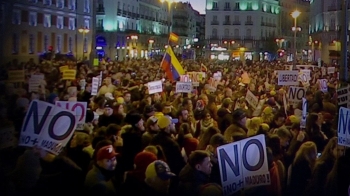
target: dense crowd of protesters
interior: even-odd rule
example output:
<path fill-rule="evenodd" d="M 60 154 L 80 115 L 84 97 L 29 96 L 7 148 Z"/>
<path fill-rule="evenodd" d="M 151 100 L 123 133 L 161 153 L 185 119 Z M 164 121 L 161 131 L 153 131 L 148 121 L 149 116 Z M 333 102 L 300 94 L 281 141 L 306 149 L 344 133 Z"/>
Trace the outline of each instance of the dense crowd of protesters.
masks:
<path fill-rule="evenodd" d="M 187 196 L 222 195 L 220 172 L 216 149 L 220 146 L 263 133 L 266 139 L 268 165 L 272 184 L 241 190 L 234 195 L 265 195 L 274 196 L 289 195 L 293 196 L 308 195 L 347 195 L 350 182 L 350 156 L 345 148 L 337 144 L 337 102 L 336 89 L 338 84 L 336 74 L 321 74 L 321 68 L 312 67 L 310 84 L 306 93 L 308 115 L 305 129 L 300 128 L 300 118 L 301 104 L 297 107 L 289 106 L 285 108 L 283 97 L 288 91 L 288 87 L 278 85 L 275 70 L 286 70 L 284 62 L 237 62 L 183 61 L 182 65 L 186 71 L 204 71 L 206 76 L 191 93 L 175 93 L 175 83 L 168 80 L 160 69 L 158 60 L 129 60 L 122 62 L 101 62 L 99 66 L 93 67 L 71 61 L 45 61 L 38 65 L 33 62 L 8 64 L 9 69 L 24 69 L 28 78 L 33 74 L 45 74 L 45 82 L 37 92 L 28 92 L 28 83 L 15 84 L 9 83 L 1 83 L 1 127 L 14 126 L 17 140 L 30 102 L 37 99 L 53 103 L 59 100 L 87 102 L 89 109 L 86 113 L 86 122 L 83 130 L 76 131 L 63 152 L 57 156 L 37 147 L 27 148 L 15 145 L 0 150 L 0 195 L 153 195 L 180 195 Z M 77 70 L 76 80 L 63 80 L 58 67 L 65 66 Z M 163 79 L 163 93 L 148 94 L 147 83 L 153 81 Z M 103 81 L 96 96 L 91 95 L 92 78 L 100 75 L 101 70 Z M 250 105 L 245 98 L 248 89 L 259 99 L 259 105 L 255 108 Z M 328 79 L 328 92 L 321 92 L 315 82 L 321 78 Z M 222 73 L 221 80 L 212 85 L 212 75 L 218 72 Z M 82 79 L 87 80 L 84 87 L 78 82 Z"/>

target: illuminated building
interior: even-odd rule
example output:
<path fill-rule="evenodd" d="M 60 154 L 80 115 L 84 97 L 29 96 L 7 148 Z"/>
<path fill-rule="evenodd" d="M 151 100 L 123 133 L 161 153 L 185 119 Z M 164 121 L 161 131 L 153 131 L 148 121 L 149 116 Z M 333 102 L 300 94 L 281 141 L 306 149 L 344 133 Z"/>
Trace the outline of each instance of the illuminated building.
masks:
<path fill-rule="evenodd" d="M 245 58 L 257 60 L 261 59 L 261 53 L 265 53 L 264 49 L 269 40 L 274 40 L 278 33 L 279 25 L 279 18 L 280 8 L 279 1 L 273 0 L 234 0 L 230 1 L 224 0 L 206 0 L 206 13 L 205 36 L 208 43 L 208 49 L 213 45 L 227 48 L 233 55 L 237 53 L 237 58 L 242 57 L 242 52 L 240 52 L 239 48 L 245 48 L 243 56 Z"/>
<path fill-rule="evenodd" d="M 311 40 L 310 38 L 311 49 L 313 53 L 313 58 L 316 62 L 319 59 L 323 60 L 325 63 L 338 62 L 339 64 L 341 46 L 340 42 L 339 37 L 341 26 L 341 2 L 343 1 L 337 0 L 330 1 L 328 0 L 314 0 L 310 2 L 310 30 Z"/>
<path fill-rule="evenodd" d="M 87 33 L 83 35 L 78 32 L 78 28 L 92 29 L 92 17 L 93 13 L 92 8 L 92 4 L 93 0 L 2 0 L 0 3 L 0 41 L 1 45 L 0 50 L 0 62 L 3 63 L 15 59 L 22 61 L 26 61 L 32 58 L 37 61 L 39 55 L 51 49 L 53 53 L 70 54 L 74 55 L 78 58 L 82 58 L 83 53 L 88 57 L 91 51 L 92 33 Z"/>

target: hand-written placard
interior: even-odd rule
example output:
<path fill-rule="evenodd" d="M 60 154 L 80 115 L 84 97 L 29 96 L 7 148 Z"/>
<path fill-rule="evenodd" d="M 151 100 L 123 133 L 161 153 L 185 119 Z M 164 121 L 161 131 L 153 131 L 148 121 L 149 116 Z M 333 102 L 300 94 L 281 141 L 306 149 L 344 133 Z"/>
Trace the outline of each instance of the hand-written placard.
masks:
<path fill-rule="evenodd" d="M 176 93 L 191 93 L 193 89 L 192 84 L 191 82 L 177 82 L 176 85 Z"/>
<path fill-rule="evenodd" d="M 297 85 L 299 84 L 298 77 L 298 71 L 291 71 L 279 70 L 278 73 L 278 85 Z"/>
<path fill-rule="evenodd" d="M 150 82 L 146 85 L 148 86 L 148 90 L 149 94 L 151 94 L 158 93 L 163 91 L 163 88 L 162 81 L 160 80 L 156 81 Z"/>

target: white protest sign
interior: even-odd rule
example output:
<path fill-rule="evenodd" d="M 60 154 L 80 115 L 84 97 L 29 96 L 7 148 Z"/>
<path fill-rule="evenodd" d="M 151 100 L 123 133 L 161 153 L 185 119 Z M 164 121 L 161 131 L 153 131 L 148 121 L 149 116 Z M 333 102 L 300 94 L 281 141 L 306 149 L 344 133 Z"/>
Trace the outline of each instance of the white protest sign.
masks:
<path fill-rule="evenodd" d="M 30 147 L 37 146 L 54 154 L 58 155 L 63 149 L 72 136 L 76 127 L 76 123 L 75 116 L 71 111 L 61 108 L 49 103 L 37 100 L 33 100 L 30 105 L 23 124 L 21 131 L 19 142 L 19 146 L 25 146 Z"/>
<path fill-rule="evenodd" d="M 190 82 L 177 82 L 176 85 L 176 93 L 191 93 L 192 89 L 193 91 L 192 83 Z"/>
<path fill-rule="evenodd" d="M 8 78 L 7 82 L 14 82 L 12 83 L 20 82 L 24 82 L 25 80 L 25 71 L 23 70 L 10 70 L 7 72 Z"/>
<path fill-rule="evenodd" d="M 183 82 L 191 82 L 189 75 L 180 75 L 180 81 Z"/>
<path fill-rule="evenodd" d="M 327 73 L 330 74 L 335 73 L 335 67 L 327 67 Z"/>
<path fill-rule="evenodd" d="M 308 102 L 307 104 L 306 98 L 302 98 L 302 117 L 300 123 L 300 128 L 306 128 L 306 124 L 307 112 Z"/>
<path fill-rule="evenodd" d="M 231 143 L 221 146 L 217 148 L 218 160 L 220 170 L 220 174 L 222 185 L 223 195 L 228 196 L 244 188 L 254 187 L 264 185 L 269 185 L 271 182 L 267 159 L 265 138 L 263 134 L 252 137 L 236 142 Z"/>
<path fill-rule="evenodd" d="M 199 86 L 199 84 L 205 77 L 205 72 L 187 72 L 188 77 L 189 76 L 191 83 L 192 81 L 193 86 Z"/>
<path fill-rule="evenodd" d="M 98 84 L 99 88 L 102 84 L 103 74 L 102 76 L 102 71 L 100 71 L 100 75 L 98 76 L 99 80 Z"/>
<path fill-rule="evenodd" d="M 72 111 L 74 114 L 75 112 L 76 120 L 76 130 L 83 130 L 85 122 L 86 116 L 87 107 L 87 103 L 86 102 L 82 102 L 64 101 L 56 101 L 55 104 L 56 106 Z"/>
<path fill-rule="evenodd" d="M 299 104 L 302 100 L 302 98 L 304 98 L 306 93 L 306 89 L 301 87 L 296 87 L 290 86 L 288 92 L 288 101 L 291 105 L 295 106 Z"/>
<path fill-rule="evenodd" d="M 254 109 L 258 106 L 259 102 L 258 98 L 249 90 L 248 89 L 245 99 L 249 104 L 250 105 L 254 108 Z"/>
<path fill-rule="evenodd" d="M 91 95 L 97 95 L 99 87 L 99 78 L 95 77 L 93 77 L 92 80 L 92 84 Z"/>
<path fill-rule="evenodd" d="M 343 106 L 349 108 L 350 104 L 350 89 L 349 89 L 350 87 L 345 87 L 343 88 L 339 88 L 337 91 L 337 98 L 338 102 L 337 102 L 339 106 Z"/>
<path fill-rule="evenodd" d="M 321 70 L 322 76 L 323 76 L 327 75 L 327 71 L 325 67 L 322 67 Z"/>
<path fill-rule="evenodd" d="M 320 91 L 324 92 L 328 92 L 328 90 L 327 79 L 320 79 L 318 80 Z"/>
<path fill-rule="evenodd" d="M 44 76 L 45 75 L 33 75 L 35 74 L 31 75 L 31 77 L 28 82 L 28 91 L 31 92 L 41 92 L 39 88 L 39 86 L 45 85 Z"/>
<path fill-rule="evenodd" d="M 278 70 L 278 85 L 297 85 L 299 84 L 298 77 L 298 71 L 292 71 Z"/>
<path fill-rule="evenodd" d="M 341 106 L 339 110 L 338 129 L 338 145 L 340 145 L 350 147 L 350 109 L 342 107 Z"/>
<path fill-rule="evenodd" d="M 151 94 L 158 93 L 163 91 L 163 87 L 162 82 L 161 80 L 157 80 L 159 81 L 148 82 L 148 85 L 147 83 L 149 94 Z"/>
<path fill-rule="evenodd" d="M 15 127 L 13 126 L 6 126 L 0 129 L 0 149 L 2 149 L 10 147 L 15 146 Z"/>
<path fill-rule="evenodd" d="M 305 82 L 309 82 L 310 79 L 311 81 L 311 70 L 305 69 L 304 70 L 300 70 L 299 75 L 299 77 L 300 81 Z"/>

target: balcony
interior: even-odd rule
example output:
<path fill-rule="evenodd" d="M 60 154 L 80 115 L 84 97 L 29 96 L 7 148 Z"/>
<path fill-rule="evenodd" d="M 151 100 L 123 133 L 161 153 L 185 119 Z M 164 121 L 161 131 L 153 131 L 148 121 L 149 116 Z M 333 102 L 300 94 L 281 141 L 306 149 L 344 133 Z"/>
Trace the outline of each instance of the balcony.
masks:
<path fill-rule="evenodd" d="M 123 10 L 122 12 L 122 16 L 126 16 L 127 14 L 127 12 Z"/>
<path fill-rule="evenodd" d="M 96 14 L 99 15 L 105 15 L 105 11 L 104 7 L 98 7 L 96 11 Z"/>
<path fill-rule="evenodd" d="M 223 36 L 222 39 L 228 41 L 234 41 L 234 36 Z"/>
<path fill-rule="evenodd" d="M 241 25 L 241 22 L 239 21 L 233 21 L 232 25 Z"/>
<path fill-rule="evenodd" d="M 219 37 L 217 35 L 213 35 L 209 37 L 211 38 L 209 39 L 214 40 L 219 40 Z"/>
<path fill-rule="evenodd" d="M 184 15 L 174 15 L 173 18 L 176 19 L 180 19 L 187 20 L 188 18 L 188 16 Z"/>
<path fill-rule="evenodd" d="M 231 22 L 228 20 L 227 20 L 223 22 L 223 25 L 231 25 Z"/>
<path fill-rule="evenodd" d="M 102 26 L 97 26 L 96 29 L 97 32 L 104 32 L 104 27 Z"/>
<path fill-rule="evenodd" d="M 219 25 L 219 21 L 213 21 L 212 20 L 211 25 Z"/>
<path fill-rule="evenodd" d="M 121 9 L 117 9 L 117 15 L 121 15 L 122 14 L 122 10 Z"/>
<path fill-rule="evenodd" d="M 219 8 L 218 7 L 214 7 L 213 6 L 212 11 L 219 11 Z"/>
<path fill-rule="evenodd" d="M 244 40 L 252 40 L 255 39 L 251 36 L 244 36 Z"/>
<path fill-rule="evenodd" d="M 242 38 L 242 36 L 236 35 L 234 35 L 233 38 L 233 40 L 241 40 Z"/>
<path fill-rule="evenodd" d="M 225 6 L 224 11 L 231 11 L 231 8 L 230 7 L 226 7 Z"/>
<path fill-rule="evenodd" d="M 245 25 L 253 25 L 253 22 L 251 21 L 247 21 L 246 20 Z"/>

